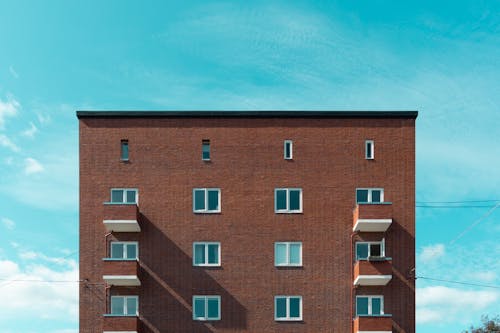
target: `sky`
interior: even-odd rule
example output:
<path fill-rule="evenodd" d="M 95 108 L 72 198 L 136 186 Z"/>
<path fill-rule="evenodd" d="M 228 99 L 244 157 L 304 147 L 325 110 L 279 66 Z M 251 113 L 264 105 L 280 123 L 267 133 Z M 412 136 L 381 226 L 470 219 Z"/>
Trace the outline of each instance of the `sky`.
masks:
<path fill-rule="evenodd" d="M 78 236 L 78 126 L 75 110 L 272 110 L 418 110 L 416 145 L 416 185 L 417 325 L 417 333 L 459 332 L 480 322 L 481 314 L 500 315 L 500 206 L 500 145 L 500 2 L 495 0 L 430 1 L 426 0 L 292 1 L 53 1 L 0 0 L 0 295 L 0 331 L 7 333 L 73 333 L 78 331 L 78 283 Z M 437 280 L 458 281 L 466 285 Z"/>

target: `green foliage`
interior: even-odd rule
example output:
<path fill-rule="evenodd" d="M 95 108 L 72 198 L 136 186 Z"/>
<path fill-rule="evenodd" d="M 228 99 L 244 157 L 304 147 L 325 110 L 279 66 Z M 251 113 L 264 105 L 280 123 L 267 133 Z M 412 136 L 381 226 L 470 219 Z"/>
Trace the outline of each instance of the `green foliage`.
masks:
<path fill-rule="evenodd" d="M 475 328 L 472 326 L 467 330 L 466 330 L 461 333 L 500 333 L 500 316 L 496 316 L 490 319 L 487 315 L 485 317 L 484 314 L 481 318 L 482 324 L 480 327 Z"/>

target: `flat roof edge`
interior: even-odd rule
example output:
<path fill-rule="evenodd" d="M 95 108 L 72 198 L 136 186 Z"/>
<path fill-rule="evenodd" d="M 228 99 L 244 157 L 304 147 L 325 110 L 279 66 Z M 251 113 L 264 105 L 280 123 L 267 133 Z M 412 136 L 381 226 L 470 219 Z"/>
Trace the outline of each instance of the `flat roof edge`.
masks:
<path fill-rule="evenodd" d="M 275 110 L 263 111 L 93 111 L 81 110 L 76 112 L 77 118 L 91 118 L 95 117 L 102 118 L 130 118 L 153 117 L 185 117 L 189 118 L 218 117 L 264 118 L 306 118 L 313 117 L 336 118 L 417 118 L 418 111 L 323 111 L 306 111 L 302 110 L 292 111 Z"/>

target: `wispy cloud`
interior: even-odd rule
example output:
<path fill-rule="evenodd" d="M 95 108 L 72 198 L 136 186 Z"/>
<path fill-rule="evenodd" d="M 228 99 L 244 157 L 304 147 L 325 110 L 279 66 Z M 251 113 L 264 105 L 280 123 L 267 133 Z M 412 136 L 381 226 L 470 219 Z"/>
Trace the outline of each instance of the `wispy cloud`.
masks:
<path fill-rule="evenodd" d="M 419 255 L 419 259 L 424 263 L 427 263 L 431 261 L 434 261 L 445 255 L 445 246 L 442 244 L 436 244 L 434 245 L 424 246 L 421 251 Z"/>
<path fill-rule="evenodd" d="M 2 129 L 3 128 L 5 124 L 6 118 L 16 116 L 20 107 L 20 103 L 12 96 L 8 95 L 6 100 L 4 100 L 0 99 L 0 129 Z"/>
<path fill-rule="evenodd" d="M 19 152 L 20 150 L 20 149 L 15 143 L 11 141 L 11 139 L 4 134 L 1 134 L 0 132 L 0 146 L 2 146 L 11 150 L 14 152 Z"/>
<path fill-rule="evenodd" d="M 39 173 L 44 171 L 44 167 L 40 162 L 33 158 L 26 158 L 25 161 L 25 170 L 24 168 L 25 174 L 29 175 Z"/>
<path fill-rule="evenodd" d="M 9 67 L 9 71 L 12 76 L 16 79 L 20 78 L 19 77 L 19 75 L 16 71 L 12 65 L 10 66 Z"/>
<path fill-rule="evenodd" d="M 33 122 L 30 122 L 30 127 L 27 129 L 21 132 L 21 136 L 22 134 L 23 136 L 33 138 L 36 133 L 38 132 L 38 128 L 35 126 Z"/>
<path fill-rule="evenodd" d="M 3 217 L 0 219 L 2 223 L 5 227 L 6 228 L 10 230 L 14 229 L 16 224 L 15 223 L 14 221 L 6 217 Z"/>

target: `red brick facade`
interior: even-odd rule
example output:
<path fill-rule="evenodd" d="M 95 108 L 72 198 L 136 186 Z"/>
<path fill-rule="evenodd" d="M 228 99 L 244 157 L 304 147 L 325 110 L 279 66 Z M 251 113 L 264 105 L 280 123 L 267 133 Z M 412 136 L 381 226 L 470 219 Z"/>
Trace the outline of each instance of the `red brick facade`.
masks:
<path fill-rule="evenodd" d="M 412 273 L 415 263 L 415 115 L 406 114 L 374 117 L 329 115 L 314 117 L 254 117 L 102 116 L 79 113 L 80 127 L 80 278 L 85 281 L 80 288 L 80 333 L 127 330 L 135 324 L 137 332 L 288 332 L 352 332 L 359 324 L 365 330 L 387 325 L 388 320 L 393 332 L 415 333 L 415 286 Z M 392 266 L 392 280 L 385 286 L 353 286 L 355 261 L 353 244 L 357 240 L 379 240 L 385 238 L 385 252 L 393 261 L 379 264 Z M 133 267 L 102 260 L 109 255 L 110 240 L 139 241 L 139 277 L 141 285 L 137 287 L 107 286 L 102 279 L 116 265 L 118 275 L 123 271 L 134 271 Z M 381 217 L 375 207 L 367 207 L 366 214 L 370 218 L 392 218 L 392 224 L 385 233 L 361 232 L 353 233 L 353 212 L 356 206 L 355 189 L 360 188 L 384 188 L 384 201 L 393 203 L 381 209 Z M 102 222 L 109 218 L 134 219 L 135 208 L 105 205 L 110 199 L 110 188 L 137 188 L 140 232 L 109 233 Z M 192 295 L 219 295 L 221 299 L 221 320 L 202 322 L 192 320 Z M 279 322 L 274 320 L 274 295 L 301 295 L 303 320 L 296 322 Z M 302 241 L 302 268 L 277 268 L 274 264 L 274 243 L 281 241 Z M 303 212 L 299 214 L 276 214 L 274 210 L 274 188 L 302 188 Z M 193 214 L 193 188 L 221 188 L 221 212 L 217 214 Z M 193 267 L 192 244 L 197 241 L 221 242 L 221 267 Z M 139 295 L 139 322 L 130 318 L 108 317 L 110 295 Z M 384 312 L 393 317 L 355 318 L 355 295 L 384 295 Z M 364 143 L 368 138 L 375 141 L 375 160 L 365 160 Z M 120 161 L 120 142 L 123 138 L 129 141 L 130 161 Z M 293 140 L 293 160 L 284 160 L 283 144 L 286 139 Z M 201 142 L 210 139 L 211 161 L 201 160 Z"/>

